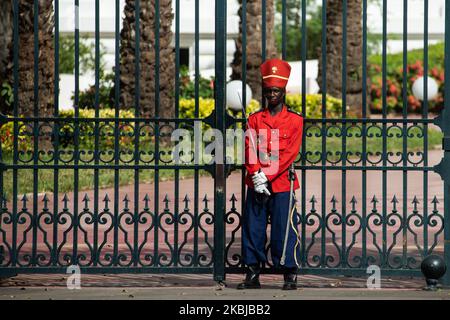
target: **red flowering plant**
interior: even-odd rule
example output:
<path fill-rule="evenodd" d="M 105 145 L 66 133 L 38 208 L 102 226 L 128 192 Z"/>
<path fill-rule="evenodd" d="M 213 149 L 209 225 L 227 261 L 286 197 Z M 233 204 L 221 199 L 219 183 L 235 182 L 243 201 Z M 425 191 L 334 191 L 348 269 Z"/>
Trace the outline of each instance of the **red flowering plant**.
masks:
<path fill-rule="evenodd" d="M 370 62 L 368 66 L 370 103 L 370 108 L 373 113 L 381 113 L 383 106 L 383 95 L 384 89 L 386 96 L 386 108 L 387 112 L 402 112 L 403 108 L 403 79 L 405 75 L 407 81 L 406 96 L 406 103 L 408 112 L 418 113 L 422 113 L 422 103 L 412 94 L 412 87 L 415 80 L 424 75 L 423 54 L 423 49 L 413 50 L 408 52 L 408 62 L 406 72 L 403 69 L 403 53 L 387 55 L 386 86 L 383 88 L 382 77 L 382 56 L 374 56 L 370 58 Z M 428 102 L 428 111 L 435 113 L 440 112 L 444 105 L 443 92 L 444 94 L 444 73 L 443 44 L 429 45 L 428 76 L 433 78 L 437 82 L 439 90 L 438 96 L 434 99 Z"/>
<path fill-rule="evenodd" d="M 374 75 L 370 81 L 370 95 L 371 101 L 370 108 L 373 113 L 381 113 L 383 106 L 383 90 L 382 77 L 379 73 L 379 66 L 373 65 L 371 71 L 379 75 Z M 392 77 L 388 77 L 386 80 L 386 108 L 387 112 L 398 111 L 399 103 L 399 99 L 401 99 L 401 86 L 396 79 Z"/>
<path fill-rule="evenodd" d="M 0 126 L 0 139 L 2 151 L 3 154 L 11 154 L 14 149 L 14 122 L 7 122 Z M 17 128 L 18 132 L 18 144 L 17 142 L 18 151 L 22 151 L 24 152 L 29 151 L 33 149 L 33 145 L 32 144 L 33 138 L 29 128 L 22 122 L 18 122 Z"/>

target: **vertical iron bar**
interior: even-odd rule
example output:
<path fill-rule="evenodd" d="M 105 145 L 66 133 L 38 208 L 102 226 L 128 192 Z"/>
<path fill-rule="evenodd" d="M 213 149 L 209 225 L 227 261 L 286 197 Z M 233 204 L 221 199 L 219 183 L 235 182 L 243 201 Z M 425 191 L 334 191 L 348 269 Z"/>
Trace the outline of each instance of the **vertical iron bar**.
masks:
<path fill-rule="evenodd" d="M 160 142 L 159 138 L 160 134 L 159 127 L 160 124 L 158 120 L 159 116 L 159 106 L 160 108 L 159 96 L 160 58 L 160 0 L 155 0 L 155 31 L 154 29 L 155 37 L 155 116 L 156 120 L 155 125 L 155 172 L 154 178 L 155 183 L 154 198 L 155 216 L 154 243 L 154 251 L 155 263 L 158 264 L 159 260 L 159 191 L 159 158 Z"/>
<path fill-rule="evenodd" d="M 444 180 L 444 223 L 445 221 L 444 230 L 444 258 L 447 266 L 450 266 L 450 223 L 449 225 L 450 217 L 450 188 L 449 181 Z M 445 6 L 447 9 L 445 13 L 445 77 L 449 78 L 450 72 L 450 9 L 450 0 L 445 0 Z M 445 106 L 442 112 L 443 123 L 448 123 L 448 119 L 450 119 L 450 98 L 450 81 L 446 81 L 444 84 L 444 96 L 447 97 L 444 101 Z M 450 283 L 450 272 L 446 272 L 443 277 L 443 284 L 448 286 Z M 450 150 L 444 150 L 444 159 L 450 157 Z M 444 135 L 449 136 L 449 128 L 448 125 L 444 127 Z M 445 169 L 449 171 L 449 168 Z"/>
<path fill-rule="evenodd" d="M 302 138 L 302 147 L 301 151 L 302 157 L 302 164 L 301 181 L 302 179 L 301 187 L 301 191 L 302 195 L 301 200 L 301 229 L 302 227 L 301 236 L 301 264 L 304 268 L 306 264 L 306 220 L 306 171 L 304 168 L 306 165 L 306 123 L 303 127 Z M 306 4 L 307 0 L 302 0 L 301 26 L 302 42 L 301 48 L 302 52 L 302 116 L 306 119 L 306 62 L 307 46 L 306 23 Z"/>
<path fill-rule="evenodd" d="M 383 0 L 383 17 L 382 46 L 382 118 L 385 119 L 387 118 L 387 92 L 386 88 L 387 74 L 387 0 Z M 383 268 L 386 264 L 387 260 L 386 252 L 387 254 L 387 225 L 386 221 L 387 213 L 387 171 L 383 169 L 382 174 L 382 244 L 382 254 L 381 265 Z M 386 167 L 387 163 L 387 128 L 386 123 L 383 123 L 382 137 L 382 149 L 383 167 Z"/>
<path fill-rule="evenodd" d="M 407 237 L 408 199 L 408 178 L 407 174 L 408 172 L 407 168 L 408 164 L 407 157 L 407 123 L 403 123 L 402 129 L 403 143 L 402 149 L 403 159 L 403 199 L 402 203 L 403 219 L 402 241 L 403 245 L 402 252 L 402 266 L 407 268 L 407 247 L 408 241 Z M 404 120 L 408 117 L 407 110 L 407 66 L 408 52 L 407 54 L 408 46 L 408 0 L 403 0 L 403 68 L 402 95 L 403 97 L 402 116 Z"/>
<path fill-rule="evenodd" d="M 266 7 L 266 0 L 262 0 L 262 25 L 261 36 L 262 34 L 261 41 L 261 54 L 262 60 L 260 61 L 264 62 L 266 59 L 266 36 L 267 32 L 266 27 L 266 20 L 267 16 Z M 261 95 L 261 104 L 264 109 L 265 106 L 265 99 L 263 95 Z M 263 90 L 259 88 L 258 88 L 257 90 Z"/>
<path fill-rule="evenodd" d="M 75 0 L 75 86 L 74 101 L 75 115 L 74 119 L 75 123 L 74 142 L 75 143 L 74 152 L 74 187 L 73 206 L 74 210 L 73 215 L 73 255 L 71 261 L 72 265 L 77 265 L 78 237 L 78 196 L 79 174 L 79 120 L 79 75 L 80 71 L 79 66 L 80 61 L 79 58 L 80 49 L 79 38 L 79 0 Z"/>
<path fill-rule="evenodd" d="M 135 116 L 136 118 L 140 117 L 140 61 L 141 57 L 140 46 L 141 37 L 140 22 L 140 17 L 141 11 L 140 0 L 135 0 L 135 74 Z M 139 213 L 139 171 L 135 166 L 134 171 L 134 212 L 136 218 Z M 134 159 L 135 165 L 139 165 L 139 136 L 138 132 L 139 122 L 135 120 L 134 137 Z M 158 229 L 157 216 L 157 212 L 155 212 L 155 221 L 154 228 Z M 115 227 L 115 244 L 118 240 L 118 231 Z M 135 223 L 135 238 L 138 231 L 137 229 L 138 225 Z M 155 267 L 157 264 L 157 257 L 155 254 L 154 259 Z M 159 202 L 158 198 L 154 198 L 155 203 Z M 157 133 L 155 133 L 155 142 L 157 139 Z M 155 153 L 155 162 L 157 158 L 157 153 Z M 156 183 L 155 190 L 156 190 L 158 185 Z M 117 212 L 115 212 L 115 216 L 117 216 Z M 156 237 L 154 242 L 157 242 Z M 157 144 L 155 144 L 156 149 Z"/>
<path fill-rule="evenodd" d="M 362 163 L 363 167 L 362 176 L 362 237 L 362 258 L 361 260 L 363 269 L 367 266 L 367 223 L 366 219 L 367 215 L 367 170 L 365 169 L 367 165 L 367 129 L 365 121 L 362 125 Z M 365 119 L 367 118 L 367 0 L 363 0 L 363 35 L 362 62 L 363 66 L 362 71 L 363 82 L 362 95 L 362 118 Z"/>
<path fill-rule="evenodd" d="M 31 265 L 36 266 L 37 262 L 36 256 L 37 252 L 37 235 L 38 219 L 39 215 L 38 210 L 38 168 L 39 137 L 39 123 L 37 119 L 39 116 L 39 43 L 39 0 L 34 0 L 33 18 L 34 18 L 33 34 L 34 38 L 34 110 L 33 115 L 35 118 L 33 124 L 33 166 L 34 164 L 33 173 L 33 214 L 32 212 L 33 219 L 32 252 Z"/>
<path fill-rule="evenodd" d="M 448 182 L 444 180 L 444 221 L 446 221 L 446 225 L 444 227 L 444 259 L 447 266 L 450 266 L 450 229 L 449 225 L 450 217 L 450 186 Z M 450 273 L 446 272 L 442 278 L 442 283 L 446 286 L 450 286 Z M 446 41 L 446 62 L 450 62 L 449 56 L 447 57 L 450 53 L 448 50 L 448 42 Z M 446 93 L 450 93 L 450 86 L 446 85 Z M 450 3 L 446 1 L 446 5 L 447 9 Z M 445 102 L 446 106 L 450 106 L 447 101 Z M 445 153 L 449 154 L 449 151 L 445 151 Z M 446 30 L 446 34 L 448 35 L 447 31 L 450 31 L 450 30 Z M 446 19 L 446 23 L 450 20 Z M 446 70 L 449 70 L 448 67 L 446 67 Z M 445 65 L 448 66 L 448 64 Z"/>
<path fill-rule="evenodd" d="M 94 217 L 93 254 L 92 260 L 94 265 L 98 264 L 97 263 L 98 239 L 98 221 L 97 223 L 99 206 L 98 207 L 99 197 L 99 127 L 99 123 L 95 120 L 94 134 L 95 138 L 94 145 L 94 159 L 95 163 L 94 176 L 94 206 L 93 213 Z M 96 0 L 95 3 L 95 100 L 94 104 L 95 110 L 95 116 L 96 120 L 99 118 L 99 93 L 100 63 L 100 7 L 99 0 Z"/>
<path fill-rule="evenodd" d="M 195 0 L 195 84 L 194 82 L 195 90 L 195 118 L 199 118 L 199 76 L 200 78 L 199 41 L 199 0 Z M 198 219 L 199 215 L 198 212 L 199 208 L 198 204 L 199 196 L 199 171 L 196 165 L 194 177 L 194 216 L 193 220 L 194 226 L 194 231 L 193 258 L 194 266 L 198 266 L 198 226 L 199 222 Z M 194 143 L 195 154 L 199 156 L 199 139 L 195 138 Z M 199 129 L 201 131 L 201 125 Z"/>
<path fill-rule="evenodd" d="M 266 26 L 266 19 L 267 15 L 266 10 L 266 0 L 262 0 L 262 40 L 261 38 L 262 44 L 261 42 L 262 48 L 262 61 L 263 63 L 266 59 L 266 31 L 267 33 Z"/>
<path fill-rule="evenodd" d="M 120 142 L 119 131 L 120 103 L 120 9 L 121 11 L 120 0 L 116 0 L 115 5 L 115 67 L 114 71 L 115 75 L 115 91 L 114 108 L 115 112 L 114 119 L 114 162 L 117 167 L 120 162 Z M 137 239 L 138 213 L 134 205 L 133 207 L 134 211 L 134 234 L 133 265 L 138 266 L 138 243 Z M 120 170 L 116 167 L 114 170 L 114 214 L 118 214 L 119 196 L 119 184 Z M 136 205 L 136 196 L 134 202 Z"/>
<path fill-rule="evenodd" d="M 180 101 L 179 97 L 180 93 L 179 87 L 180 83 L 180 0 L 176 0 L 175 5 L 175 72 L 175 118 L 178 119 L 179 117 L 179 111 Z M 179 170 L 178 167 L 175 171 L 175 178 L 174 221 L 174 250 L 173 265 L 176 266 L 178 265 L 178 240 L 179 218 Z M 178 145 L 177 143 L 175 154 L 177 155 L 175 159 L 177 167 L 179 164 L 179 154 Z M 177 121 L 175 124 L 175 129 L 178 129 L 179 125 Z"/>
<path fill-rule="evenodd" d="M 323 68 L 322 77 L 322 124 L 321 128 L 322 146 L 322 156 L 321 185 L 321 209 L 322 213 L 321 220 L 322 218 L 321 235 L 321 255 L 320 266 L 324 267 L 326 259 L 326 213 L 326 170 L 324 169 L 326 165 L 326 95 L 326 68 L 327 64 L 326 49 L 327 51 L 326 40 L 327 35 L 326 28 L 326 11 L 327 7 L 326 4 L 327 0 L 323 0 L 322 3 L 322 64 Z"/>
<path fill-rule="evenodd" d="M 346 123 L 342 123 L 342 166 L 343 166 L 341 182 L 342 184 L 342 197 L 341 201 L 342 219 L 342 245 L 341 264 L 344 269 L 347 266 L 346 255 L 346 187 L 347 175 L 346 168 L 347 146 L 346 148 L 347 140 L 347 128 Z M 347 0 L 343 0 L 343 9 L 342 22 L 343 26 L 342 51 L 342 118 L 345 119 L 346 117 L 346 113 L 347 99 L 346 95 L 347 85 Z"/>
<path fill-rule="evenodd" d="M 216 89 L 215 103 L 216 119 L 215 118 L 216 128 L 224 134 L 226 128 L 225 121 L 226 67 L 226 34 L 227 30 L 226 23 L 226 19 L 227 5 L 226 0 L 215 0 L 215 61 Z M 215 191 L 214 204 L 214 273 L 214 281 L 225 281 L 225 230 L 224 209 L 226 205 L 226 185 L 224 159 L 225 152 L 221 163 L 215 163 L 215 174 L 214 187 Z"/>
<path fill-rule="evenodd" d="M 285 60 L 286 60 L 286 46 L 287 38 L 286 33 L 287 15 L 287 11 L 286 0 L 282 0 L 282 59 Z"/>
<path fill-rule="evenodd" d="M 19 61 L 19 1 L 15 0 L 13 4 L 14 5 L 13 14 L 13 61 L 14 59 L 13 76 L 14 82 L 13 89 L 14 99 L 13 114 L 15 119 L 18 119 L 19 109 L 19 77 L 18 73 Z M 17 201 L 18 193 L 18 167 L 17 169 L 18 161 L 18 139 L 14 139 L 13 144 L 13 192 L 12 196 L 13 212 L 13 216 L 12 253 L 12 266 L 16 266 L 18 257 L 17 254 L 17 223 L 18 205 Z M 19 135 L 18 121 L 14 119 L 14 137 L 18 137 Z"/>
<path fill-rule="evenodd" d="M 422 118 L 425 119 L 428 117 L 428 21 L 429 7 L 428 0 L 424 0 L 424 89 L 423 87 L 424 93 L 423 101 Z M 424 227 L 423 234 L 424 238 L 423 251 L 424 249 L 423 255 L 424 257 L 428 255 L 428 171 L 423 171 L 423 215 Z M 426 167 L 428 166 L 428 124 L 424 122 L 423 129 L 423 136 L 424 162 L 423 166 Z"/>
<path fill-rule="evenodd" d="M 244 111 L 246 112 L 246 103 L 247 95 L 246 91 L 247 69 L 247 48 L 246 50 L 247 42 L 247 0 L 242 0 L 241 12 L 242 28 L 241 35 L 242 33 L 242 88 L 243 96 L 242 100 L 243 106 Z M 245 189 L 246 191 L 245 183 L 246 169 L 244 165 L 243 167 L 241 178 L 241 193 L 242 197 L 241 206 L 241 222 L 245 214 L 245 206 L 246 198 Z M 244 124 L 242 127 L 245 132 L 245 127 L 247 129 L 246 114 L 241 116 L 244 120 Z M 243 258 L 243 249 L 241 245 L 241 258 Z M 242 227 L 241 230 L 242 233 Z"/>
<path fill-rule="evenodd" d="M 134 70 L 135 78 L 135 111 L 134 115 L 137 119 L 141 115 L 140 106 L 140 73 L 141 75 L 140 66 L 140 62 L 141 58 L 140 53 L 140 48 L 141 34 L 140 27 L 141 11 L 140 2 L 138 1 L 136 8 L 136 16 L 135 20 L 136 26 L 136 49 L 135 72 Z M 134 203 L 133 207 L 134 213 L 134 233 L 133 237 L 134 241 L 134 265 L 137 266 L 139 261 L 138 254 L 139 221 L 139 169 L 134 168 Z M 140 123 L 136 121 L 134 124 L 134 161 L 135 165 L 139 165 L 139 151 Z M 157 201 L 155 197 L 155 199 L 155 204 Z"/>
<path fill-rule="evenodd" d="M 58 157 L 59 153 L 59 120 L 58 122 L 59 114 L 59 35 L 60 37 L 59 28 L 59 0 L 54 0 L 55 34 L 55 46 L 54 50 L 55 67 L 54 71 L 55 75 L 54 80 L 54 119 L 55 117 L 53 132 L 54 141 L 53 145 L 54 149 L 54 162 L 55 166 L 54 173 L 53 207 L 53 237 L 52 260 L 52 265 L 55 266 L 58 264 L 57 252 L 58 230 L 58 208 L 59 202 L 58 198 L 59 188 L 59 170 L 57 167 L 59 161 Z"/>

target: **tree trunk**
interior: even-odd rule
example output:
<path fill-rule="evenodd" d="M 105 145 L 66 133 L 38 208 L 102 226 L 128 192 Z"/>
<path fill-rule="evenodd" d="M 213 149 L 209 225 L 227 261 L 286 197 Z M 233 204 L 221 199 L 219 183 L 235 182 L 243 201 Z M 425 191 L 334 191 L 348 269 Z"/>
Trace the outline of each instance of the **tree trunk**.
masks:
<path fill-rule="evenodd" d="M 247 12 L 246 16 L 247 22 L 247 41 L 246 45 L 247 55 L 246 71 L 247 69 L 246 80 L 252 90 L 253 98 L 260 102 L 262 97 L 261 90 L 261 76 L 259 68 L 262 63 L 262 4 L 260 0 L 247 0 Z M 273 0 L 266 0 L 266 59 L 277 57 L 277 52 L 274 34 L 274 17 L 275 9 Z M 240 31 L 239 36 L 236 42 L 236 50 L 233 61 L 231 65 L 232 69 L 232 80 L 242 79 L 242 56 L 243 52 L 242 33 L 242 18 L 240 24 Z M 242 6 L 239 11 L 239 16 L 242 17 Z M 243 1 L 239 0 L 241 6 Z"/>
<path fill-rule="evenodd" d="M 9 56 L 9 47 L 12 41 L 13 22 L 12 19 L 13 15 L 12 10 L 12 1 L 1 1 L 0 4 L 0 78 L 2 83 L 5 79 L 5 74 L 6 68 L 9 62 L 8 60 Z"/>
<path fill-rule="evenodd" d="M 34 93 L 34 51 L 36 48 L 34 46 L 34 0 L 19 0 L 19 42 L 18 89 L 19 97 L 18 106 L 20 115 L 29 116 L 34 115 L 34 106 L 35 102 Z M 39 13 L 38 26 L 39 38 L 38 43 L 39 57 L 37 62 L 38 66 L 38 107 L 40 116 L 47 116 L 52 114 L 54 102 L 54 47 L 53 30 L 54 26 L 53 7 L 52 1 L 39 1 Z M 13 13 L 11 7 L 7 8 L 10 12 L 9 23 L 11 30 L 3 40 L 6 41 L 10 40 L 7 49 L 7 62 L 5 70 L 4 68 L 5 79 L 12 85 L 14 81 L 13 74 L 13 48 L 12 29 Z M 6 48 L 4 48 L 3 54 L 6 54 Z M 2 15 L 7 12 L 2 10 Z M 4 7 L 8 4 L 2 4 Z"/>
<path fill-rule="evenodd" d="M 363 84 L 362 73 L 362 0 L 352 0 L 348 1 L 347 12 L 347 42 L 346 46 L 347 50 L 346 77 L 346 95 L 347 105 L 349 108 L 348 113 L 358 117 L 362 116 L 362 88 Z M 343 8 L 342 1 L 327 0 L 327 12 L 326 17 L 327 21 L 326 56 L 326 79 L 327 93 L 337 98 L 342 98 L 342 73 L 343 25 L 342 20 Z M 319 59 L 319 80 L 324 71 L 323 70 L 322 59 Z"/>
<path fill-rule="evenodd" d="M 121 106 L 128 109 L 135 107 L 135 94 L 136 90 L 135 75 L 138 71 L 140 93 L 139 106 L 141 115 L 152 117 L 156 115 L 155 104 L 155 69 L 159 67 L 159 96 L 160 100 L 159 117 L 172 117 L 174 113 L 174 97 L 173 99 L 174 88 L 175 70 L 174 65 L 175 61 L 173 49 L 171 46 L 172 35 L 171 28 L 173 17 L 171 0 L 160 0 L 160 32 L 159 36 L 160 42 L 160 47 L 159 51 L 160 63 L 156 67 L 155 58 L 155 1 L 141 1 L 140 20 L 140 49 L 139 70 L 135 71 L 135 63 L 136 59 L 135 52 L 135 0 L 126 0 L 126 4 L 124 10 L 125 16 L 121 33 L 121 44 L 120 53 L 121 57 L 120 76 Z"/>
<path fill-rule="evenodd" d="M 12 32 L 13 28 L 12 15 L 12 1 L 1 1 L 0 4 L 0 90 L 4 82 L 8 82 L 7 77 L 7 66 L 11 63 L 9 60 L 9 49 L 12 42 Z M 2 95 L 0 98 L 0 113 L 7 113 L 10 109 L 4 100 Z"/>

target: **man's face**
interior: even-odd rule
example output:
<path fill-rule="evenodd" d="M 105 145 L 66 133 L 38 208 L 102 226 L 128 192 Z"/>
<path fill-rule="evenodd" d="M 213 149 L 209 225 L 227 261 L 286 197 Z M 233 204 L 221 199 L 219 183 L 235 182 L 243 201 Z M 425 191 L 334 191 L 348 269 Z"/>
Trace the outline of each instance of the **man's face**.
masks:
<path fill-rule="evenodd" d="M 275 106 L 276 105 L 283 103 L 283 99 L 285 94 L 285 90 L 284 88 L 276 87 L 267 87 L 263 88 L 263 94 L 264 96 L 267 100 L 269 105 Z"/>

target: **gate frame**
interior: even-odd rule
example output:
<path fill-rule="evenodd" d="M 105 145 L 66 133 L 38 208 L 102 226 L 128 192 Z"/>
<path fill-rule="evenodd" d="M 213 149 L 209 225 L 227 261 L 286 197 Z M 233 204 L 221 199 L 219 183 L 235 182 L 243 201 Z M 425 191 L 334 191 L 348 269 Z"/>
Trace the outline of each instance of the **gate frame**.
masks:
<path fill-rule="evenodd" d="M 214 176 L 214 249 L 212 254 L 213 262 L 213 274 L 214 280 L 220 283 L 226 280 L 226 273 L 235 273 L 242 272 L 242 267 L 226 267 L 226 224 L 225 220 L 227 167 L 225 163 L 225 153 L 223 157 L 221 164 L 215 163 L 213 168 Z M 215 108 L 213 118 L 214 127 L 226 137 L 226 129 L 229 124 L 229 117 L 225 109 L 226 86 L 226 51 L 227 29 L 227 0 L 215 0 L 215 71 L 216 77 L 215 86 Z M 434 124 L 440 127 L 444 133 L 443 146 L 444 156 L 440 164 L 434 167 L 434 171 L 440 175 L 444 182 L 444 258 L 448 268 L 450 265 L 450 136 L 450 81 L 446 81 L 445 86 L 445 107 L 440 115 L 434 120 Z M 320 268 L 303 268 L 299 270 L 299 274 L 359 275 L 364 276 L 365 269 L 339 268 L 324 269 Z M 446 10 L 445 19 L 445 75 L 450 75 L 450 10 Z M 25 273 L 65 273 L 65 267 L 46 268 L 42 267 L 31 267 Z M 110 268 L 106 267 L 98 268 L 84 267 L 80 269 L 89 273 L 100 272 L 120 273 L 124 270 L 119 267 Z M 406 271 L 384 270 L 387 274 L 410 275 L 417 276 L 421 274 L 419 269 Z M 2 161 L 1 144 L 0 146 L 0 190 L 3 191 L 3 174 L 6 170 L 6 166 Z M 16 273 L 18 268 L 8 268 L 0 268 L 0 276 L 10 276 Z M 126 268 L 130 273 L 149 272 L 152 268 L 136 268 Z M 450 270 L 442 278 L 444 285 L 450 286 Z M 156 268 L 152 273 L 171 272 L 166 268 Z M 8 119 L 0 113 L 0 124 L 7 123 Z M 14 98 L 17 102 L 17 86 L 15 82 Z M 3 194 L 0 192 L 0 209 L 2 208 Z M 17 2 L 14 4 L 14 15 L 18 15 L 17 10 Z M 14 38 L 18 37 L 18 29 L 14 27 Z M 445 1 L 446 8 L 450 8 L 450 0 Z M 14 50 L 18 50 L 18 43 L 14 43 Z M 172 272 L 174 273 L 181 272 L 176 267 Z M 189 268 L 192 273 L 197 273 L 194 268 Z M 302 47 L 306 48 L 306 42 L 302 42 Z M 14 54 L 14 64 L 18 63 Z M 303 60 L 303 72 L 305 72 L 305 66 Z M 17 22 L 18 16 L 13 19 Z M 303 36 L 303 41 L 307 40 Z M 302 86 L 307 85 L 302 82 Z"/>
<path fill-rule="evenodd" d="M 447 80 L 444 86 L 444 108 L 439 116 L 435 120 L 435 124 L 440 127 L 444 135 L 442 142 L 442 148 L 444 152 L 444 155 L 441 162 L 435 166 L 435 172 L 440 175 L 444 182 L 444 259 L 447 266 L 447 271 L 442 279 L 443 284 L 450 287 L 450 204 L 450 83 L 449 79 L 450 71 L 450 0 L 446 0 L 445 3 L 445 47 L 445 69 L 444 73 Z"/>

